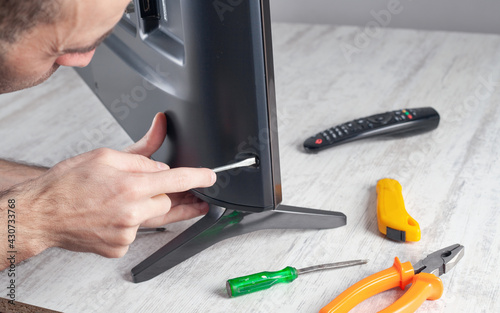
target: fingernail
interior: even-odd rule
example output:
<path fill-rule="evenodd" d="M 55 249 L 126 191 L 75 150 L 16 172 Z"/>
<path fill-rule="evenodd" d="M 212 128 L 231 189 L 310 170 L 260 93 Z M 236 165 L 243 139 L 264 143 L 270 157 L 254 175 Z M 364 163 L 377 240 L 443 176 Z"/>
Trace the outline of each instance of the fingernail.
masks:
<path fill-rule="evenodd" d="M 217 180 L 217 174 L 216 173 L 212 171 L 212 175 L 211 173 L 212 177 L 212 184 L 214 184 Z"/>
<path fill-rule="evenodd" d="M 161 170 L 167 170 L 171 168 L 166 164 L 161 162 L 156 161 L 157 167 Z"/>

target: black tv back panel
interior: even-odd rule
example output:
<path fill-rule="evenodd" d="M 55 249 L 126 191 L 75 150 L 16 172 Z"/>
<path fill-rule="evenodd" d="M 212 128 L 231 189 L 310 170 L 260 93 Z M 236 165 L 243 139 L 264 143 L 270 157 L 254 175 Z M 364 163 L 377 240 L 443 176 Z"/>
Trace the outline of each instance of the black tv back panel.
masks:
<path fill-rule="evenodd" d="M 135 12 L 125 15 L 113 32 L 97 50 L 91 65 L 77 71 L 133 140 L 137 142 L 147 131 L 156 112 L 165 112 L 168 121 L 167 138 L 163 146 L 152 157 L 173 167 L 204 167 L 213 168 L 255 156 L 259 161 L 258 166 L 219 173 L 217 183 L 212 187 L 192 191 L 211 205 L 209 214 L 132 270 L 134 281 L 139 282 L 149 279 L 172 267 L 216 242 L 243 233 L 266 228 L 330 228 L 345 225 L 345 216 L 341 213 L 281 206 L 281 188 L 269 4 L 269 0 L 134 0 Z"/>
<path fill-rule="evenodd" d="M 215 187 L 197 191 L 198 195 L 208 201 L 227 207 L 237 206 L 247 211 L 258 212 L 275 208 L 281 201 L 275 100 L 273 78 L 272 53 L 265 50 L 271 48 L 269 27 L 263 27 L 260 1 L 232 1 L 233 7 L 225 1 L 227 7 L 216 6 L 217 1 L 164 1 L 165 8 L 155 1 L 140 0 L 135 4 L 140 6 L 140 13 L 124 17 L 113 33 L 98 50 L 90 67 L 83 70 L 91 73 L 86 80 L 108 109 L 132 138 L 137 141 L 145 134 L 155 113 L 165 112 L 168 119 L 167 141 L 162 149 L 152 157 L 175 167 L 183 166 L 212 168 L 230 163 L 249 155 L 256 155 L 259 159 L 259 168 L 240 169 L 237 175 L 225 172 Z M 145 7 L 153 12 L 149 16 L 144 13 Z M 165 13 L 162 17 L 157 19 L 159 12 Z"/>

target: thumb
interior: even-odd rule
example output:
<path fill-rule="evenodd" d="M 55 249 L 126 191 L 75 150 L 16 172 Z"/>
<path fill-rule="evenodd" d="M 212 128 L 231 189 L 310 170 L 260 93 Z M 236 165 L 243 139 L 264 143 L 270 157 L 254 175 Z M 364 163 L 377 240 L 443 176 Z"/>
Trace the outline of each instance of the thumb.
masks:
<path fill-rule="evenodd" d="M 167 123 L 165 114 L 160 112 L 156 114 L 151 126 L 145 136 L 135 143 L 128 147 L 123 150 L 125 152 L 134 154 L 138 154 L 149 158 L 154 153 L 158 150 L 163 143 L 166 135 Z"/>

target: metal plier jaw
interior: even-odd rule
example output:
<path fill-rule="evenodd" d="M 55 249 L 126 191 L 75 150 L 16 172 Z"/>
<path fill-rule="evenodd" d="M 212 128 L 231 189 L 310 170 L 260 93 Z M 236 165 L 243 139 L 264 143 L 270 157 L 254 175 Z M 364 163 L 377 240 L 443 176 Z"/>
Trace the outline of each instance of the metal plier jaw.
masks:
<path fill-rule="evenodd" d="M 392 288 L 400 287 L 404 290 L 406 286 L 411 284 L 411 287 L 396 301 L 380 312 L 387 313 L 392 313 L 415 312 L 425 300 L 437 300 L 442 296 L 444 289 L 443 284 L 439 276 L 451 270 L 464 255 L 464 247 L 458 243 L 430 254 L 420 261 L 413 265 L 409 262 L 402 263 L 396 256 L 393 266 L 365 278 L 354 284 L 339 295 L 326 306 L 321 309 L 320 313 L 346 313 L 358 304 L 371 296 Z"/>
<path fill-rule="evenodd" d="M 449 271 L 461 260 L 464 255 L 464 246 L 459 244 L 455 244 L 448 247 L 439 250 L 430 254 L 425 258 L 414 264 L 413 266 L 415 274 L 422 273 L 430 273 L 435 275 L 439 277 Z"/>

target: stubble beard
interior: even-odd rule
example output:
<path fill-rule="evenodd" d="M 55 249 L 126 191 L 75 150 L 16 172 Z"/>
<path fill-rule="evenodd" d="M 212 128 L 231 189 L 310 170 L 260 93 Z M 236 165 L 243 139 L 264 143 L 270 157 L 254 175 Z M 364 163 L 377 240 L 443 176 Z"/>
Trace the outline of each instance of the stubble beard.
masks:
<path fill-rule="evenodd" d="M 12 72 L 7 63 L 0 59 L 0 94 L 12 92 L 32 87 L 40 84 L 46 81 L 50 76 L 56 72 L 60 65 L 54 63 L 54 65 L 45 73 L 41 76 L 36 78 L 26 77 L 19 78 Z"/>

